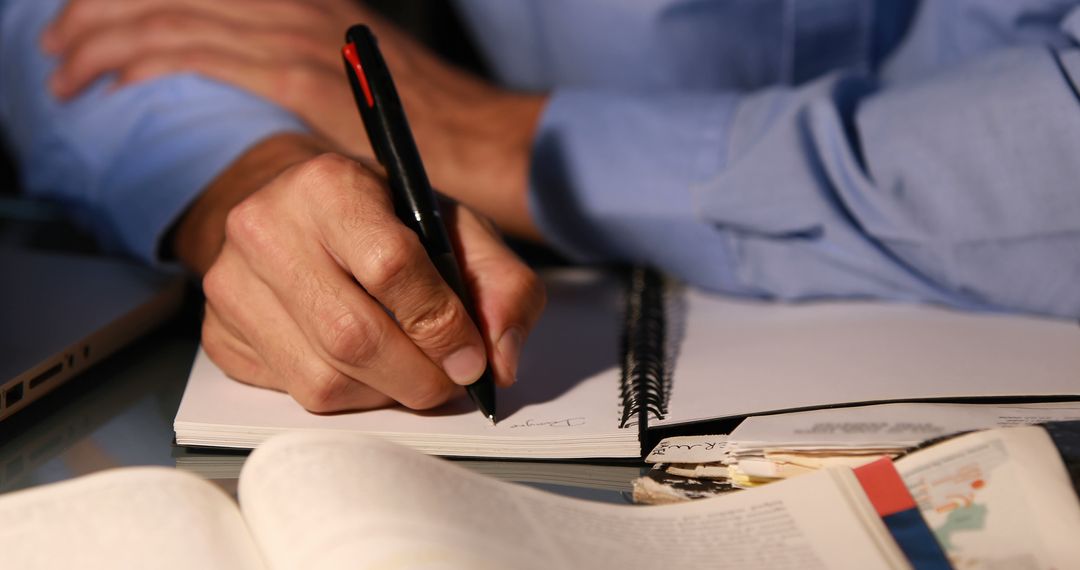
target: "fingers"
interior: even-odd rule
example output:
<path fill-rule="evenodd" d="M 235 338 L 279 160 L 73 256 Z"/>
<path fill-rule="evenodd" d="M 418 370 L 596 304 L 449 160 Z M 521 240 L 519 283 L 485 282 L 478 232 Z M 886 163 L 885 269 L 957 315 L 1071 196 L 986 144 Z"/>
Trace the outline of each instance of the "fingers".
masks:
<path fill-rule="evenodd" d="M 224 2 L 217 0 L 71 0 L 62 10 L 42 35 L 42 46 L 48 53 L 59 54 L 87 35 L 106 27 L 132 23 L 163 12 L 181 10 L 190 14 L 238 26 L 281 29 L 305 29 L 313 27 L 331 16 L 330 11 L 314 3 L 306 2 L 277 2 L 262 0 L 231 0 Z M 340 34 L 331 40 L 338 41 Z"/>
<path fill-rule="evenodd" d="M 375 311 L 381 317 L 390 319 L 379 309 L 381 305 L 391 312 L 401 333 L 456 384 L 468 384 L 476 380 L 486 367 L 485 346 L 480 334 L 461 301 L 439 275 L 415 234 L 397 220 L 385 188 L 372 175 L 349 160 L 328 156 L 309 163 L 290 175 L 287 182 L 307 194 L 311 214 L 309 219 L 318 239 L 308 243 L 287 243 L 288 236 L 275 241 L 273 248 L 299 252 L 289 257 L 291 266 L 281 265 L 285 256 L 264 254 L 268 246 L 253 239 L 237 240 L 248 245 L 245 252 L 257 273 L 263 276 L 289 274 L 297 278 L 281 282 L 284 287 L 275 290 L 285 300 L 291 311 L 311 334 L 320 335 L 320 322 L 350 318 L 343 316 Z M 253 228 L 272 221 L 256 202 L 230 216 L 232 232 L 259 232 Z M 321 343 L 332 357 L 348 366 L 363 359 L 345 352 L 334 353 L 334 339 L 325 339 Z M 286 234 L 297 236 L 305 234 L 301 229 Z M 362 285 L 365 295 L 353 280 Z"/>
<path fill-rule="evenodd" d="M 59 65 L 50 79 L 51 90 L 59 99 L 71 99 L 99 78 L 114 75 L 117 87 L 181 72 L 194 73 L 250 91 L 296 113 L 308 126 L 352 156 L 367 156 L 371 152 L 353 104 L 347 82 L 343 81 L 339 49 L 345 22 L 368 20 L 369 14 L 357 1 L 308 2 L 293 0 L 71 0 L 42 37 L 43 49 L 59 56 Z"/>
<path fill-rule="evenodd" d="M 342 370 L 321 356 L 269 288 L 246 269 L 244 260 L 227 248 L 203 281 L 209 307 L 203 341 L 208 353 L 230 375 L 245 382 L 286 391 L 307 409 L 319 413 L 384 406 L 395 400 L 411 407 L 428 408 L 443 402 L 456 392 L 448 382 L 424 383 L 424 377 L 439 377 L 438 371 L 404 340 L 398 343 L 374 341 L 379 354 L 369 354 L 364 366 Z M 365 346 L 365 337 L 341 334 L 342 346 Z M 243 330 L 250 340 L 251 350 L 248 354 L 230 330 Z M 251 366 L 253 352 L 267 366 Z M 373 339 L 382 337 L 385 331 L 367 331 Z M 393 332 L 393 322 L 383 322 L 386 331 Z M 348 327 L 340 330 L 355 332 L 360 329 Z"/>
<path fill-rule="evenodd" d="M 438 274 L 416 236 L 395 218 L 384 181 L 353 161 L 327 154 L 290 169 L 232 209 L 226 222 L 224 247 L 203 281 L 208 305 L 204 336 L 208 353 L 232 376 L 250 383 L 288 391 L 308 409 L 320 412 L 373 407 L 395 400 L 413 408 L 431 408 L 462 392 L 459 385 L 474 382 L 490 359 L 498 383 L 512 383 L 521 347 L 543 306 L 544 296 L 536 276 L 504 246 L 490 225 L 465 210 L 451 219 L 465 276 L 477 301 L 479 329 L 460 300 Z"/>
<path fill-rule="evenodd" d="M 164 12 L 138 25 L 125 26 L 109 25 L 94 33 L 87 34 L 71 44 L 64 54 L 50 81 L 54 93 L 61 98 L 70 98 L 103 74 L 114 71 L 121 72 L 144 61 L 169 57 L 176 59 L 183 57 L 195 63 L 200 59 L 212 61 L 216 58 L 197 58 L 189 54 L 219 52 L 222 59 L 258 61 L 263 55 L 248 42 L 232 39 L 247 33 L 231 25 L 214 20 L 199 19 L 182 12 Z"/>
<path fill-rule="evenodd" d="M 339 44 L 342 19 L 328 16 L 319 4 L 291 1 L 267 2 L 260 0 L 250 8 L 259 18 L 236 18 L 234 4 L 244 6 L 253 1 L 181 0 L 170 4 L 161 0 L 124 0 L 74 0 L 43 37 L 43 43 L 59 54 L 59 64 L 49 81 L 54 95 L 63 100 L 73 97 L 99 79 L 112 73 L 117 87 L 182 72 L 194 73 L 248 90 L 294 112 L 320 134 L 354 156 L 371 154 L 346 82 L 342 80 Z"/>
<path fill-rule="evenodd" d="M 521 351 L 526 339 L 542 312 L 547 300 L 542 280 L 507 247 L 491 224 L 467 208 L 457 206 L 447 218 L 452 228 L 451 235 L 455 237 L 456 247 L 466 280 L 470 285 L 476 304 L 476 308 L 497 383 L 507 387 L 515 381 Z"/>
<path fill-rule="evenodd" d="M 267 367 L 255 351 L 231 328 L 226 326 L 211 305 L 207 303 L 204 313 L 201 338 L 201 344 L 210 357 L 229 376 L 247 383 L 267 388 L 274 388 L 274 384 L 266 380 Z"/>
<path fill-rule="evenodd" d="M 284 104 L 294 99 L 288 91 L 296 91 L 311 80 L 292 70 L 299 69 L 319 71 L 332 68 L 337 79 L 340 72 L 337 52 L 304 35 L 284 30 L 265 30 L 181 10 L 160 10 L 131 22 L 109 23 L 82 34 L 63 48 L 59 65 L 51 80 L 54 93 L 61 98 L 70 98 L 105 73 L 117 72 L 121 84 L 181 71 L 198 72 L 218 80 L 231 82 Z M 309 64 L 313 60 L 320 60 L 319 64 Z"/>

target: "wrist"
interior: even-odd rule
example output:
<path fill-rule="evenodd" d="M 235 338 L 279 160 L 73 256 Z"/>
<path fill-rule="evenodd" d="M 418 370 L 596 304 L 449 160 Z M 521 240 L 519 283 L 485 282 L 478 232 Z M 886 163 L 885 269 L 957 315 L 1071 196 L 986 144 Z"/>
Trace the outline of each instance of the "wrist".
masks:
<path fill-rule="evenodd" d="M 423 113 L 433 120 L 420 122 L 417 137 L 434 185 L 440 190 L 465 203 L 494 221 L 503 232 L 522 238 L 539 241 L 540 233 L 529 215 L 528 204 L 529 171 L 533 141 L 540 117 L 547 100 L 547 96 L 509 92 L 468 77 L 463 77 L 455 87 L 441 90 L 441 99 L 431 102 L 431 110 Z"/>
<path fill-rule="evenodd" d="M 520 238 L 540 242 L 541 236 L 529 213 L 528 203 L 529 177 L 533 144 L 539 120 L 547 100 L 546 96 L 506 92 L 498 92 L 484 104 L 475 106 L 468 120 L 475 134 L 474 145 L 457 145 L 461 172 L 454 180 L 458 182 L 460 193 L 472 192 L 477 196 L 470 202 L 485 215 L 496 221 L 502 231 Z"/>
<path fill-rule="evenodd" d="M 287 133 L 272 136 L 257 143 L 234 161 L 210 183 L 174 226 L 171 236 L 170 244 L 178 259 L 188 268 L 201 276 L 212 265 L 222 246 L 225 236 L 225 221 L 230 210 L 248 196 L 257 191 L 290 166 L 324 153 L 328 148 L 324 142 L 310 135 Z"/>

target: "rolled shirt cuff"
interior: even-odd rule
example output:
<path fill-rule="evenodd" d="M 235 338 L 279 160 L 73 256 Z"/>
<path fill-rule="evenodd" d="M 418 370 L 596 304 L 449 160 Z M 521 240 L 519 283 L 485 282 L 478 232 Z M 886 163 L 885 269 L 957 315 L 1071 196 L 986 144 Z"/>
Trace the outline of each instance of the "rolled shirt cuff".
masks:
<path fill-rule="evenodd" d="M 716 285 L 732 282 L 726 233 L 700 218 L 694 205 L 694 187 L 714 177 L 725 167 L 727 136 L 739 96 L 725 93 L 617 93 L 608 91 L 567 89 L 554 92 L 542 117 L 532 155 L 529 201 L 530 213 L 548 243 L 575 261 L 588 263 L 615 262 L 648 263 L 702 283 Z M 709 247 L 685 248 L 688 243 Z"/>
<path fill-rule="evenodd" d="M 172 92 L 177 104 L 154 119 L 154 127 L 137 138 L 137 144 L 128 145 L 126 157 L 119 157 L 103 172 L 97 204 L 102 210 L 96 218 L 104 227 L 97 228 L 107 247 L 116 247 L 150 262 L 161 262 L 162 242 L 170 229 L 191 204 L 218 175 L 253 146 L 273 135 L 290 132 L 308 132 L 307 127 L 292 114 L 264 100 L 233 88 L 195 77 L 177 77 L 179 90 Z M 181 92 L 185 86 L 193 87 L 187 95 Z"/>

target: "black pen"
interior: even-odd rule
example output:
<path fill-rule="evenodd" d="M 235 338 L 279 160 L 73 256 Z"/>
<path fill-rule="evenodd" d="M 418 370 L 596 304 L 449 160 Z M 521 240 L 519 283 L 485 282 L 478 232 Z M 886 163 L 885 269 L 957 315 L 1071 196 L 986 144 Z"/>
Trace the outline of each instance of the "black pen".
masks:
<path fill-rule="evenodd" d="M 473 301 L 465 284 L 443 221 L 437 200 L 431 187 L 388 68 L 377 46 L 375 37 L 366 25 L 354 25 L 346 33 L 346 43 L 342 51 L 349 80 L 368 136 L 377 158 L 387 172 L 396 213 L 403 223 L 418 234 L 430 258 L 440 274 L 461 300 L 474 323 L 478 322 Z M 489 363 L 480 378 L 465 388 L 481 412 L 494 424 L 496 420 L 494 382 Z"/>

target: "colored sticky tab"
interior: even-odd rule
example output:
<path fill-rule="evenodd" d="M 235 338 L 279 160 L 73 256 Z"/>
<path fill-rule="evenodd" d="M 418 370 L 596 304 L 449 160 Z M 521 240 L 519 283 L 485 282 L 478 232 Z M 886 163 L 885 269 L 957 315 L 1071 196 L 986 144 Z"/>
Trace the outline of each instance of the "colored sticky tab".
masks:
<path fill-rule="evenodd" d="M 860 484 L 879 515 L 883 517 L 914 508 L 916 505 L 912 496 L 889 458 L 883 458 L 853 470 Z"/>

